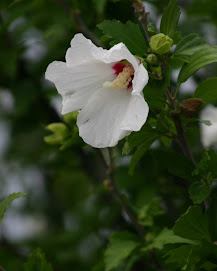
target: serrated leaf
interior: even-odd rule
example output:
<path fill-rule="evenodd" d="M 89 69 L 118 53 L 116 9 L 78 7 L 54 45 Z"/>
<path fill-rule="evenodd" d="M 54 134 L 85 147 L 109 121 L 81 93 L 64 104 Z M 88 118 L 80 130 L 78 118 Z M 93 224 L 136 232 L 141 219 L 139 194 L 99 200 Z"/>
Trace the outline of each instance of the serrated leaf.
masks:
<path fill-rule="evenodd" d="M 105 264 L 106 268 L 105 271 L 107 271 L 111 270 L 117 266 L 118 266 L 120 262 L 132 254 L 132 253 L 140 244 L 139 240 L 137 236 L 131 233 L 127 232 L 115 232 L 117 233 L 113 233 L 111 237 L 109 238 L 110 244 L 105 253 Z"/>
<path fill-rule="evenodd" d="M 179 20 L 180 14 L 180 8 L 177 6 L 176 5 L 177 0 L 170 0 L 168 7 L 166 9 L 163 14 L 160 27 L 160 31 L 165 34 L 169 36 L 171 38 L 173 38 L 174 34 L 175 34 L 177 25 Z"/>
<path fill-rule="evenodd" d="M 181 83 L 185 82 L 188 78 L 198 70 L 203 67 L 207 65 L 212 63 L 217 62 L 217 47 L 213 47 L 209 46 L 211 47 L 204 48 L 200 50 L 195 52 L 189 59 L 189 63 L 185 64 L 182 68 L 179 74 L 178 78 L 178 82 Z"/>
<path fill-rule="evenodd" d="M 192 200 L 194 204 L 199 204 L 209 196 L 211 192 L 210 185 L 204 184 L 200 182 L 195 182 L 190 186 L 189 191 L 190 197 Z"/>
<path fill-rule="evenodd" d="M 211 174 L 212 176 L 212 178 L 217 178 L 217 166 L 216 168 L 217 160 L 217 154 L 214 149 L 209 149 L 205 150 L 200 161 L 197 166 L 197 168 L 193 171 L 193 175 L 199 175 L 204 177 L 207 178 L 207 176 Z"/>
<path fill-rule="evenodd" d="M 24 264 L 24 271 L 51 271 L 53 270 L 51 264 L 47 262 L 44 255 L 41 251 L 40 249 L 36 249 L 29 257 L 27 263 Z"/>
<path fill-rule="evenodd" d="M 147 46 L 146 41 L 138 25 L 129 21 L 125 24 L 121 23 L 120 21 L 114 20 L 107 20 L 97 25 L 105 34 L 110 36 L 114 39 L 116 43 L 123 42 L 128 48 L 131 52 L 132 54 L 139 55 L 145 55 L 147 52 L 148 47 Z"/>
<path fill-rule="evenodd" d="M 26 194 L 28 193 L 17 192 L 19 193 L 15 193 L 11 194 L 0 203 L 0 224 L 3 219 L 5 213 L 11 202 L 16 199 L 20 197 L 28 195 Z"/>
<path fill-rule="evenodd" d="M 133 155 L 131 159 L 129 171 L 129 175 L 133 175 L 135 168 L 137 164 L 144 154 L 149 148 L 154 141 L 159 138 L 159 135 L 157 134 L 153 134 L 148 138 L 144 138 L 144 142 L 139 146 L 137 150 Z"/>
<path fill-rule="evenodd" d="M 138 210 L 138 218 L 139 224 L 143 225 L 144 226 L 152 226 L 154 221 L 153 219 L 156 215 L 157 216 L 164 214 L 163 210 L 162 209 L 160 206 L 162 200 L 154 199 L 147 204 Z"/>
<path fill-rule="evenodd" d="M 180 268 L 182 270 L 194 270 L 195 265 L 200 261 L 200 259 L 199 255 L 196 254 L 194 250 L 194 247 L 190 245 L 184 245 L 172 250 L 164 256 L 169 258 L 166 261 L 166 263 L 175 265 L 175 266 Z"/>
<path fill-rule="evenodd" d="M 142 251 L 147 251 L 154 248 L 155 249 L 162 250 L 165 245 L 170 244 L 185 244 L 198 245 L 199 243 L 198 241 L 194 241 L 184 238 L 181 237 L 174 234 L 173 230 L 167 229 L 169 228 L 164 228 L 157 237 L 155 237 L 152 243 L 142 248 Z"/>
<path fill-rule="evenodd" d="M 213 78 L 211 78 L 204 81 L 199 85 L 195 91 L 194 96 L 195 98 L 199 98 L 203 100 L 203 101 L 207 103 L 214 102 L 217 100 L 217 77 Z"/>
<path fill-rule="evenodd" d="M 173 53 L 173 57 L 190 56 L 197 51 L 203 48 L 210 47 L 205 41 L 205 40 L 196 34 L 194 34 L 194 33 L 184 37 L 177 45 Z"/>
<path fill-rule="evenodd" d="M 173 230 L 175 234 L 188 239 L 195 240 L 199 240 L 204 239 L 210 241 L 210 234 L 208 228 L 208 221 L 207 216 L 204 215 L 200 206 L 196 205 L 190 207 L 185 214 L 182 215 L 176 222 Z"/>

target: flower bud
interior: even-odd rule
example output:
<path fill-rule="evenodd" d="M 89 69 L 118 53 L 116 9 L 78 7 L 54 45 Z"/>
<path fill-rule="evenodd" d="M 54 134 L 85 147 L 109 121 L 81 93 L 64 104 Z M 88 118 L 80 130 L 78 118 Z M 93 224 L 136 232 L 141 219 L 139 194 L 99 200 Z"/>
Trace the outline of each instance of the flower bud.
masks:
<path fill-rule="evenodd" d="M 171 47 L 173 43 L 173 40 L 169 37 L 168 36 L 161 33 L 153 36 L 152 37 L 150 42 L 150 46 L 152 51 L 153 52 L 160 55 L 165 54 L 169 52 Z"/>
<path fill-rule="evenodd" d="M 59 144 L 61 144 L 65 138 L 69 135 L 69 131 L 65 124 L 61 123 L 51 123 L 45 128 L 48 130 L 54 133 L 50 135 L 44 137 L 45 142 L 52 145 Z"/>
<path fill-rule="evenodd" d="M 188 117 L 192 117 L 197 114 L 197 113 L 201 107 L 201 106 L 205 104 L 204 101 L 198 98 L 189 98 L 184 100 L 180 103 L 180 107 L 182 114 Z"/>
<path fill-rule="evenodd" d="M 148 54 L 147 61 L 150 65 L 154 66 L 158 64 L 158 59 L 156 55 L 154 54 L 150 54 L 149 56 Z"/>

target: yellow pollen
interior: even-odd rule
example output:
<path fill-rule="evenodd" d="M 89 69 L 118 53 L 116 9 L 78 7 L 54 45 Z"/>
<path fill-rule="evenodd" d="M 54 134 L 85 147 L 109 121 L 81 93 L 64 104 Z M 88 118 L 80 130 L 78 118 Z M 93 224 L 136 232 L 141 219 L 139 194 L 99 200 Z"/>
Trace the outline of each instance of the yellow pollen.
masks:
<path fill-rule="evenodd" d="M 118 90 L 120 90 L 126 88 L 129 84 L 132 79 L 132 77 L 134 74 L 134 69 L 131 64 L 127 64 L 124 68 L 122 72 L 119 73 L 117 77 L 116 77 L 114 81 L 110 82 L 111 81 L 106 81 L 103 85 L 103 87 L 108 88 L 114 88 Z"/>

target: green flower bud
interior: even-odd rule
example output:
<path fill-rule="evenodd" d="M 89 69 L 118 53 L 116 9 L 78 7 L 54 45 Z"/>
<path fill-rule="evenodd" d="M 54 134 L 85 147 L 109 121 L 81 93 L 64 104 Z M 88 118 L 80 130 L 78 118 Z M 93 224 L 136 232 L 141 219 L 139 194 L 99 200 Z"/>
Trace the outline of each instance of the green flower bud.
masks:
<path fill-rule="evenodd" d="M 166 35 L 165 35 L 161 33 L 156 35 L 155 35 L 151 37 L 150 45 L 152 52 L 153 52 L 159 55 L 165 54 L 169 52 L 171 47 L 173 43 L 173 40 Z"/>
<path fill-rule="evenodd" d="M 69 135 L 69 131 L 65 124 L 61 123 L 51 123 L 45 128 L 48 130 L 54 133 L 50 135 L 44 137 L 45 142 L 49 144 L 55 145 L 56 144 L 61 144 L 65 138 Z"/>
<path fill-rule="evenodd" d="M 150 65 L 154 66 L 158 64 L 158 59 L 156 55 L 154 54 L 150 54 L 149 56 L 148 54 L 147 61 Z"/>

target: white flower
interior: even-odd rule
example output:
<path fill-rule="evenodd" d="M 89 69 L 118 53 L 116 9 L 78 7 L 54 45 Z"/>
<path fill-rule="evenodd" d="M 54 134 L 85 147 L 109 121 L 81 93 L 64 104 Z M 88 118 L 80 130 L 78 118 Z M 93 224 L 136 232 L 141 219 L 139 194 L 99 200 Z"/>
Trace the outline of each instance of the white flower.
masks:
<path fill-rule="evenodd" d="M 62 115 L 74 111 L 79 111 L 77 122 L 79 129 L 79 134 L 85 142 L 94 147 L 98 148 L 111 147 L 116 145 L 118 141 L 128 135 L 133 131 L 139 131 L 146 120 L 149 109 L 147 104 L 143 97 L 142 91 L 148 80 L 148 73 L 144 67 L 137 58 L 132 55 L 124 44 L 120 43 L 114 46 L 109 50 L 96 47 L 91 41 L 87 39 L 81 34 L 76 34 L 71 42 L 71 47 L 67 50 L 66 57 L 66 62 L 53 61 L 48 67 L 45 75 L 46 79 L 52 81 L 63 98 Z"/>
<path fill-rule="evenodd" d="M 210 121 L 212 125 L 210 126 L 204 125 L 206 124 L 201 124 L 201 141 L 203 146 L 207 148 L 213 146 L 215 146 L 217 143 L 217 108 L 212 105 L 207 105 L 201 113 L 200 118 L 202 120 L 208 120 Z"/>

